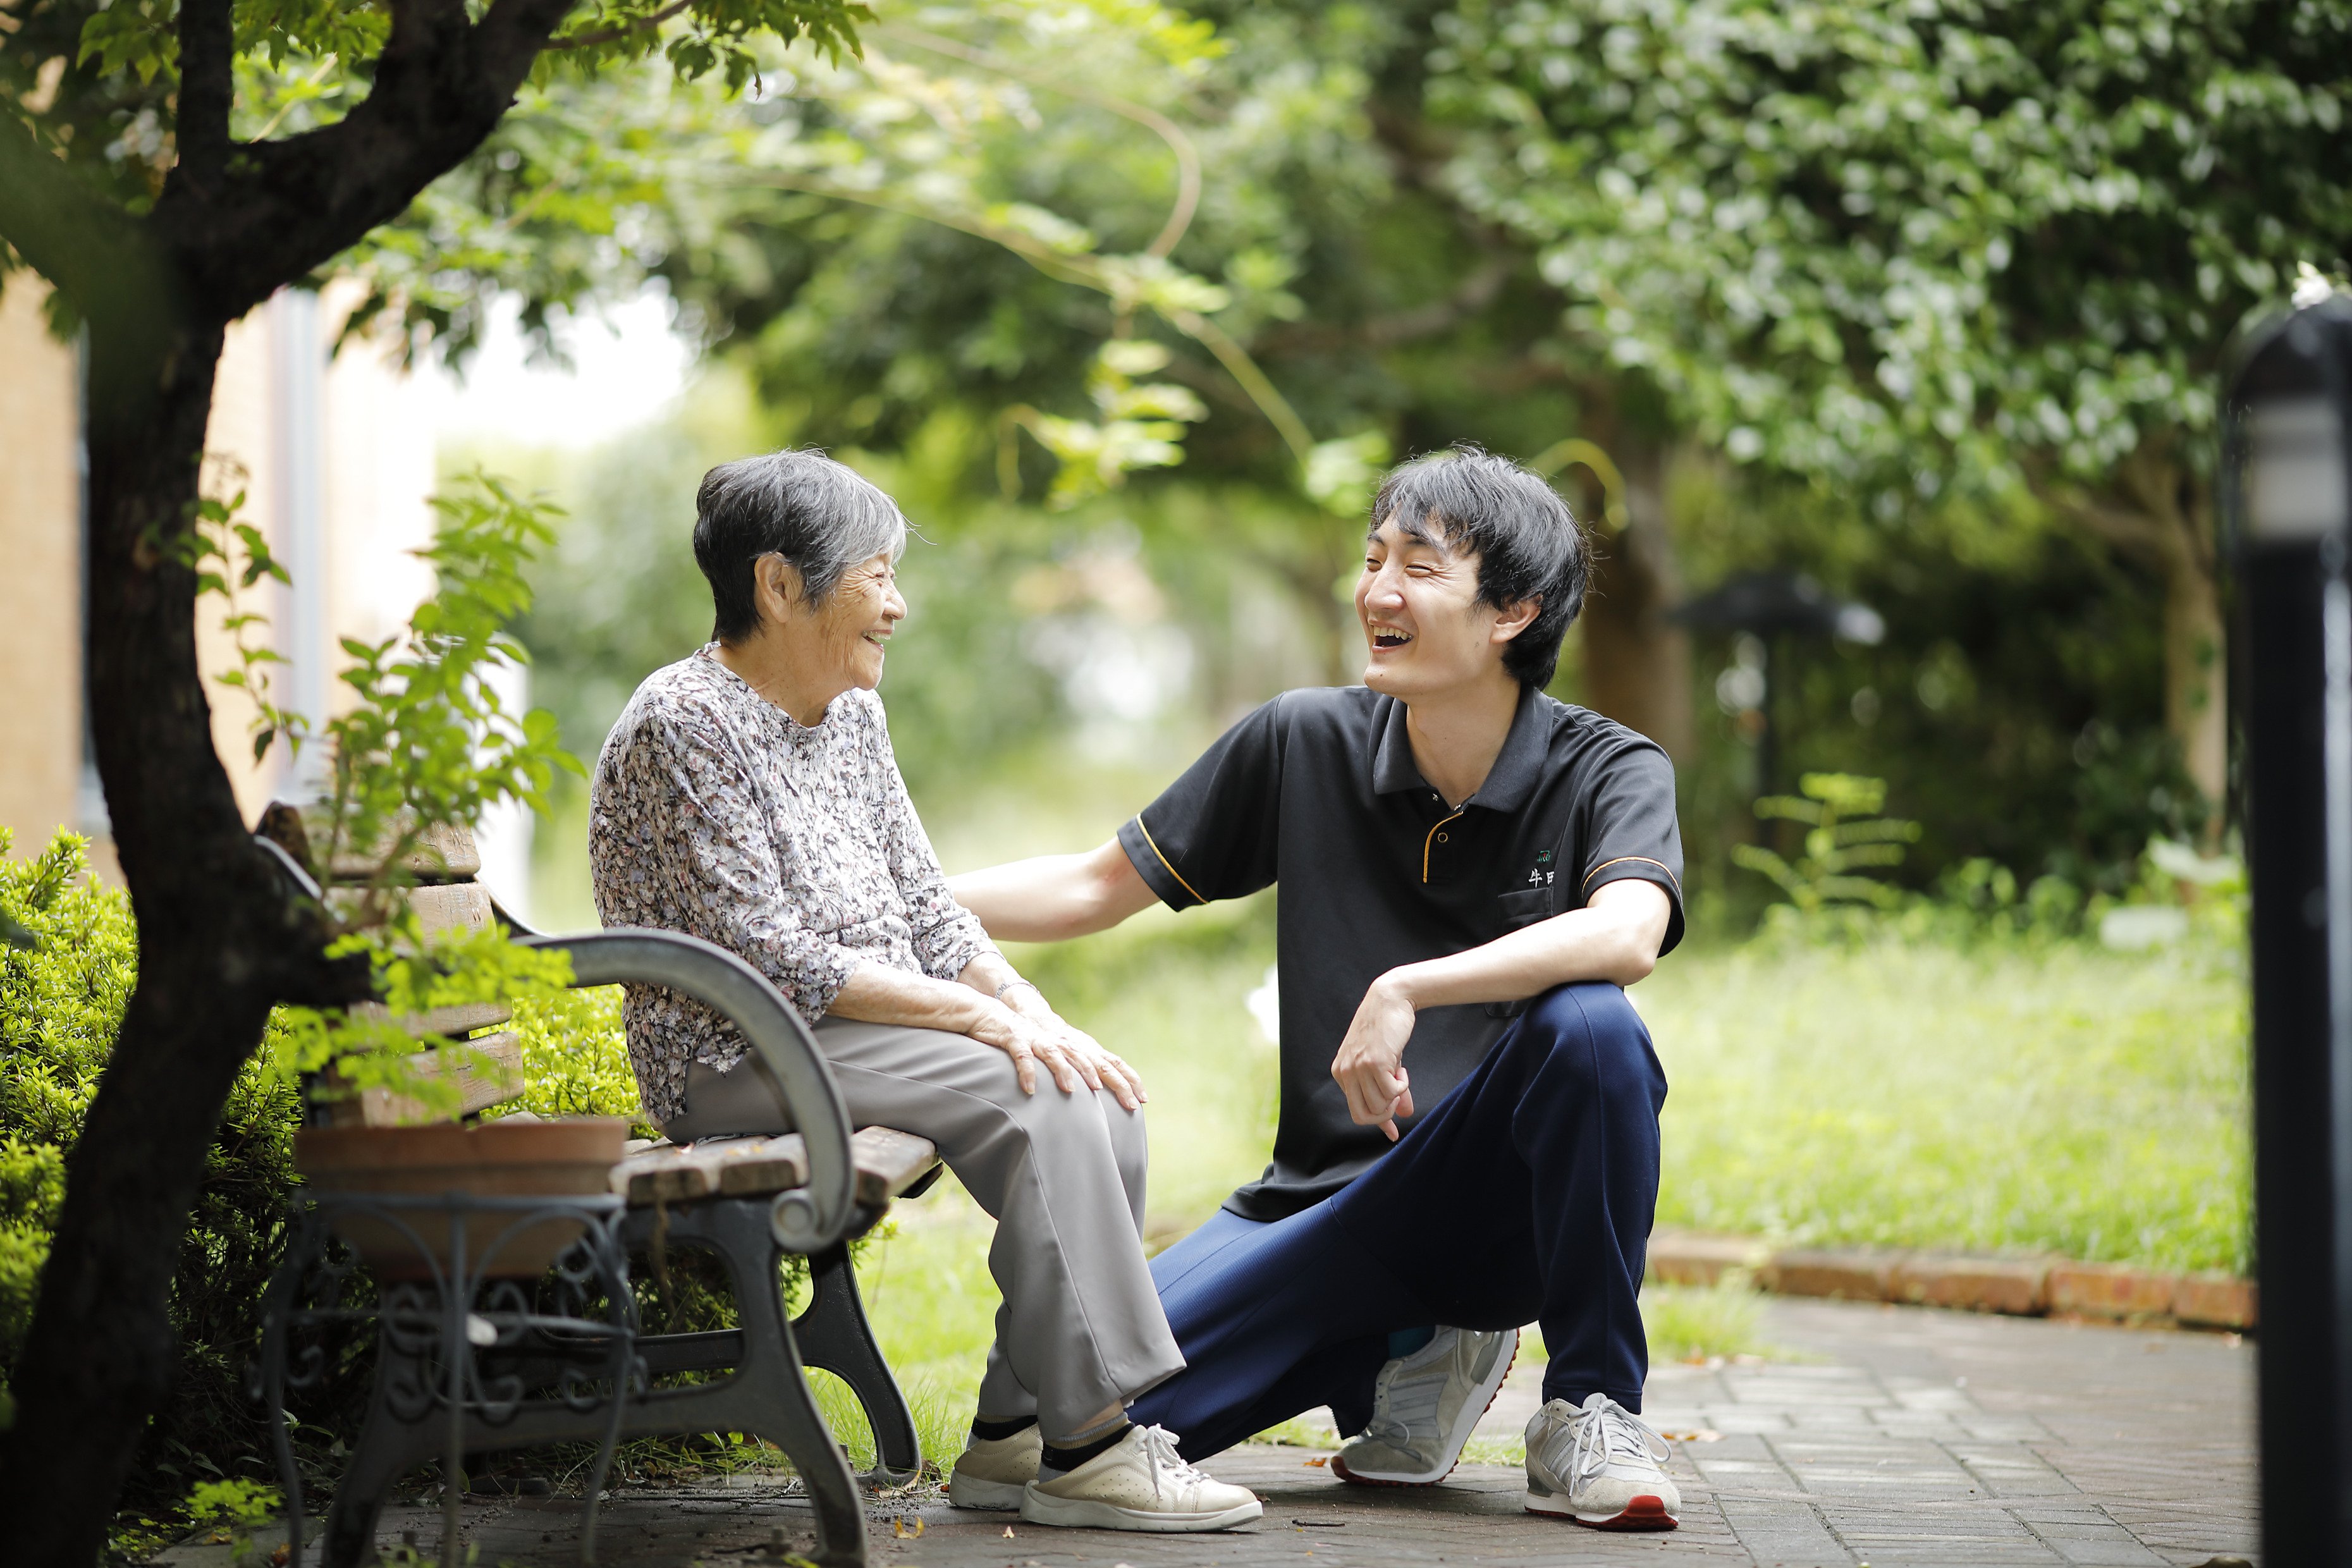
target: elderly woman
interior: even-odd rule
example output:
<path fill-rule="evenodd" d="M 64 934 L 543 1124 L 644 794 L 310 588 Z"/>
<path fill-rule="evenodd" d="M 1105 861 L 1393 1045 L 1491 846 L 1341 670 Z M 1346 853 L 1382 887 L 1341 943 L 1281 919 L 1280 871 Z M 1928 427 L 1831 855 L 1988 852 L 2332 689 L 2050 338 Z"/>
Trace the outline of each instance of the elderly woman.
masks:
<path fill-rule="evenodd" d="M 989 1265 L 1003 1297 L 970 1441 L 950 1479 L 950 1499 L 963 1507 L 1015 1508 L 1036 1522 L 1167 1531 L 1223 1528 L 1259 1516 L 1255 1497 L 1182 1465 L 1168 1433 L 1127 1423 L 1126 1405 L 1182 1367 L 1139 1247 L 1147 1155 L 1139 1079 L 1123 1062 L 1057 1016 L 1038 988 L 1017 973 L 950 892 L 898 773 L 877 697 L 886 644 L 908 612 L 894 578 L 907 524 L 890 499 L 845 467 L 814 453 L 787 451 L 714 468 L 700 485 L 693 546 L 715 600 L 715 641 L 644 681 L 609 736 L 594 773 L 589 841 L 596 902 L 605 923 L 683 930 L 736 952 L 770 977 L 809 1021 L 858 1126 L 885 1124 L 927 1137 L 998 1226 Z M 637 986 L 625 998 L 627 1042 L 647 1112 L 673 1140 L 783 1130 L 786 1118 L 731 1026 L 704 1006 L 661 988 Z"/>

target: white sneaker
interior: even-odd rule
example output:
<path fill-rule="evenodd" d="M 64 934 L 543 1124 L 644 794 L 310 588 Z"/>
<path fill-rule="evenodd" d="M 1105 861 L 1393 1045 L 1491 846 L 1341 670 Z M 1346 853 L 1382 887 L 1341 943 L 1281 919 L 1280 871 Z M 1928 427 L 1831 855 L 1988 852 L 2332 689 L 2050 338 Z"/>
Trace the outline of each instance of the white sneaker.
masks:
<path fill-rule="evenodd" d="M 1431 1342 L 1410 1355 L 1387 1362 L 1377 1377 L 1373 1414 L 1363 1434 L 1349 1443 L 1332 1461 L 1330 1469 L 1343 1480 L 1369 1485 L 1424 1486 L 1443 1480 L 1455 1468 L 1465 1442 L 1491 1404 L 1515 1362 L 1519 1331 L 1477 1331 L 1441 1326 Z"/>
<path fill-rule="evenodd" d="M 1020 1432 L 1001 1439 L 968 1438 L 967 1447 L 955 1463 L 949 1479 L 948 1495 L 950 1505 L 960 1508 L 1011 1510 L 1020 1509 L 1027 1484 L 1037 1477 L 1043 1444 L 1039 1427 L 1034 1423 Z"/>
<path fill-rule="evenodd" d="M 1130 1426 L 1120 1442 L 1070 1471 L 1028 1483 L 1021 1506 L 1021 1518 L 1033 1523 L 1157 1532 L 1220 1531 L 1260 1518 L 1263 1505 L 1250 1490 L 1221 1482 L 1184 1462 L 1178 1454 L 1175 1436 L 1160 1426 Z"/>
<path fill-rule="evenodd" d="M 1670 1531 L 1678 1525 L 1679 1493 L 1662 1468 L 1670 1452 L 1664 1437 L 1605 1394 L 1593 1393 L 1580 1410 L 1558 1398 L 1546 1404 L 1531 1420 L 1526 1431 L 1528 1486 L 1523 1503 L 1528 1511 L 1563 1517 L 1596 1529 Z"/>

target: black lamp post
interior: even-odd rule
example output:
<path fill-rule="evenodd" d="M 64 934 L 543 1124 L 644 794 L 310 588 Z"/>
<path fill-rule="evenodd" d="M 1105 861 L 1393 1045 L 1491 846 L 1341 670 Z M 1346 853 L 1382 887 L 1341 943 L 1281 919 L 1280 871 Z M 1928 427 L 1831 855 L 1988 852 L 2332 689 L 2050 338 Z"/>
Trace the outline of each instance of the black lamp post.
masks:
<path fill-rule="evenodd" d="M 2261 1287 L 2260 1394 L 2265 1560 L 2275 1564 L 2352 1564 L 2352 300 L 2334 299 L 2295 312 L 2254 338 L 2242 356 L 2225 405 L 2223 489 L 2240 579 L 2252 928 L 2257 1249 Z"/>
<path fill-rule="evenodd" d="M 1743 633 L 1757 637 L 1764 649 L 1761 729 L 1758 738 L 1757 795 L 1772 795 L 1778 784 L 1780 737 L 1776 717 L 1778 689 L 1789 663 L 1781 644 L 1787 637 L 1832 637 L 1874 647 L 1886 630 L 1882 617 L 1868 605 L 1837 597 L 1809 575 L 1780 570 L 1740 574 L 1675 608 L 1668 618 L 1696 630 Z"/>

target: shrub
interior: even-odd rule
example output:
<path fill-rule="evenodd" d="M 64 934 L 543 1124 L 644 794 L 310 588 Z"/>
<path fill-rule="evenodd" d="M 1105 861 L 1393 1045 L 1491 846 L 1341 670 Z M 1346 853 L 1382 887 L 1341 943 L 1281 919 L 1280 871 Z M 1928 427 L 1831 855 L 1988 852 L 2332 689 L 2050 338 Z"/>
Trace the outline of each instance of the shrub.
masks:
<path fill-rule="evenodd" d="M 65 1164 L 114 1041 L 135 978 L 137 940 L 127 895 L 89 878 L 84 839 L 61 831 L 34 860 L 0 859 L 0 911 L 32 936 L 31 949 L 0 945 L 0 1367 L 12 1367 L 30 1321 L 37 1281 L 63 1198 Z M 299 1097 L 256 1058 L 238 1077 L 228 1100 L 173 1279 L 169 1311 L 183 1357 L 169 1405 L 150 1428 L 124 1506 L 155 1508 L 178 1500 L 194 1482 L 238 1474 L 268 1475 L 260 1426 L 244 1395 L 245 1367 L 258 1331 L 262 1289 L 283 1247 L 285 1214 L 292 1187 L 291 1133 L 299 1123 Z M 11 840 L 0 827 L 0 857 Z"/>

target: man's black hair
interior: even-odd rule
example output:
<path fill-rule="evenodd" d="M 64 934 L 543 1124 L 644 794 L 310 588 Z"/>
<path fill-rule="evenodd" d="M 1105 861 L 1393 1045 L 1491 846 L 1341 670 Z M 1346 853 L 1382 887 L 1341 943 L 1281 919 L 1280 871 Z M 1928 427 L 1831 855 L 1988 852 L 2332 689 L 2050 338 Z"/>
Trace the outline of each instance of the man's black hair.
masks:
<path fill-rule="evenodd" d="M 1581 610 L 1590 577 L 1590 550 L 1582 530 L 1563 499 L 1543 479 L 1515 462 L 1466 443 L 1404 463 L 1387 475 L 1371 507 L 1370 531 L 1391 521 L 1411 537 L 1452 550 L 1470 550 L 1477 554 L 1478 601 L 1501 611 L 1532 596 L 1541 598 L 1538 616 L 1503 650 L 1504 668 L 1523 685 L 1541 689 L 1552 679 L 1565 634 Z"/>

